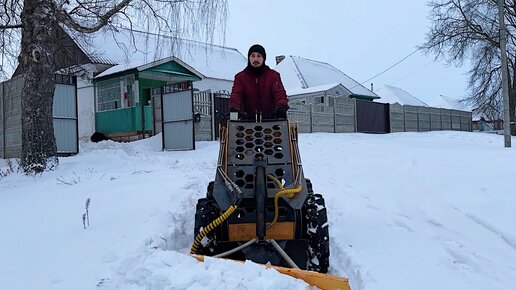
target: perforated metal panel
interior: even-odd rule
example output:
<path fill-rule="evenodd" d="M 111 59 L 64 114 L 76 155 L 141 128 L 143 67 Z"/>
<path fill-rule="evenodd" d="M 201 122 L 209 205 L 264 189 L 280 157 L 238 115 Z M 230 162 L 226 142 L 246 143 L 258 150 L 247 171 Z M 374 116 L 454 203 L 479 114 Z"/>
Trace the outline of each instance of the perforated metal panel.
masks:
<path fill-rule="evenodd" d="M 288 126 L 285 121 L 280 123 L 271 123 L 269 127 L 267 123 L 231 123 L 229 141 L 230 146 L 228 164 L 232 164 L 243 165 L 243 164 L 252 165 L 255 158 L 267 159 L 269 164 L 284 164 L 289 163 L 291 159 L 289 149 Z"/>
<path fill-rule="evenodd" d="M 297 148 L 297 144 L 292 143 L 289 134 L 289 125 L 287 121 L 257 122 L 231 122 L 228 129 L 227 148 L 227 174 L 232 181 L 241 189 L 244 198 L 254 198 L 255 190 L 255 171 L 257 167 L 265 161 L 265 174 L 270 175 L 276 178 L 287 188 L 292 188 L 295 180 L 294 171 L 294 167 L 300 171 L 300 182 L 303 188 L 301 192 L 294 198 L 285 200 L 294 208 L 300 208 L 302 205 L 307 195 L 306 184 L 299 164 L 292 164 L 293 147 Z M 214 196 L 218 203 L 224 208 L 230 205 L 230 200 L 228 191 L 219 173 L 218 172 L 216 179 L 214 191 Z M 279 189 L 274 180 L 268 178 L 266 182 L 267 192 L 267 196 L 272 199 Z"/>

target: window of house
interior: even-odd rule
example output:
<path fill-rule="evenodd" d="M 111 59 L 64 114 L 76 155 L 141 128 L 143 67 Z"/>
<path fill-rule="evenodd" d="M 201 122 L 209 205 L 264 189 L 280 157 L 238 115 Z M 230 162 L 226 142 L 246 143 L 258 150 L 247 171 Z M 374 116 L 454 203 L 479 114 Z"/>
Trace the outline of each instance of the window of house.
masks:
<path fill-rule="evenodd" d="M 117 109 L 122 108 L 130 107 L 134 106 L 134 93 L 133 89 L 134 77 L 132 76 L 122 78 L 117 78 L 109 80 L 103 81 L 97 83 L 97 111 L 104 111 Z"/>
<path fill-rule="evenodd" d="M 335 98 L 331 97 L 329 97 L 329 101 L 328 104 L 329 102 L 329 107 L 334 107 L 335 105 Z"/>
<path fill-rule="evenodd" d="M 325 103 L 324 96 L 322 97 L 320 97 L 320 103 L 323 104 Z"/>
<path fill-rule="evenodd" d="M 97 83 L 97 111 L 104 111 L 109 110 L 116 109 L 120 107 L 120 94 L 121 92 L 119 79 L 111 79 L 113 80 L 108 80 Z"/>

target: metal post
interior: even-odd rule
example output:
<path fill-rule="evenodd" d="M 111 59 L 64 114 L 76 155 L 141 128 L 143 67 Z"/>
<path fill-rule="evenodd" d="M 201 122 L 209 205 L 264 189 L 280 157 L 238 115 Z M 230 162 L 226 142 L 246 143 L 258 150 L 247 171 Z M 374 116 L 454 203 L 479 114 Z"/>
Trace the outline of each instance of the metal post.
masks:
<path fill-rule="evenodd" d="M 499 24 L 500 28 L 499 32 L 500 38 L 501 62 L 502 82 L 503 102 L 504 106 L 504 144 L 506 148 L 512 147 L 511 146 L 510 121 L 509 104 L 508 78 L 507 64 L 506 45 L 506 32 L 504 18 L 504 0 L 498 0 L 499 18 Z"/>
<path fill-rule="evenodd" d="M 1 95 L 2 99 L 1 109 L 2 125 L 2 137 L 1 135 L 2 141 L 2 147 L 1 158 L 6 158 L 6 141 L 5 122 L 6 121 L 5 114 L 5 98 L 6 100 L 5 91 L 5 85 L 7 81 L 3 82 L 0 82 Z"/>
<path fill-rule="evenodd" d="M 212 90 L 209 90 L 208 93 L 210 97 L 210 102 L 211 120 L 211 127 L 212 141 L 215 141 L 216 139 L 216 130 L 217 130 L 216 126 L 215 111 L 215 94 L 210 91 Z"/>
<path fill-rule="evenodd" d="M 354 132 L 358 132 L 358 130 L 357 125 L 358 127 L 357 121 L 358 123 L 357 118 L 357 103 L 356 98 L 351 99 L 353 100 L 354 112 Z"/>
<path fill-rule="evenodd" d="M 336 115 L 336 111 L 335 106 L 336 108 L 336 102 L 334 97 L 333 115 L 333 130 L 334 128 L 333 132 L 336 133 L 337 133 L 337 128 Z"/>
<path fill-rule="evenodd" d="M 259 241 L 263 241 L 266 235 L 266 210 L 267 188 L 265 166 L 265 160 L 259 160 L 255 159 L 253 163 L 255 167 L 255 190 L 256 214 L 256 235 Z"/>
<path fill-rule="evenodd" d="M 313 133 L 313 115 L 312 117 L 313 112 L 312 108 L 312 104 L 310 102 L 309 106 L 310 120 L 310 133 Z"/>

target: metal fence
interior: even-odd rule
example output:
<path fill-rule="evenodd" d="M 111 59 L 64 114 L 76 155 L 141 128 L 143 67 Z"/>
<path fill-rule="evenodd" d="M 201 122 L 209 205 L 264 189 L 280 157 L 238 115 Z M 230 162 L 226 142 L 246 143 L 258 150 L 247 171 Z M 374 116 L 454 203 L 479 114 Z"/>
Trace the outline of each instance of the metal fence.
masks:
<path fill-rule="evenodd" d="M 0 111 L 1 117 L 1 125 L 0 134 L 1 146 L 0 150 L 1 158 L 21 157 L 22 137 L 21 96 L 24 80 L 21 75 L 1 84 L 1 98 L 2 110 Z"/>
<path fill-rule="evenodd" d="M 229 109 L 228 106 L 229 93 L 225 91 L 216 92 L 206 91 L 194 92 L 194 105 L 195 125 L 194 124 L 195 131 L 195 141 L 207 141 L 216 140 L 218 131 L 218 127 L 221 122 L 223 122 L 224 116 Z"/>
<path fill-rule="evenodd" d="M 78 136 L 77 101 L 76 78 L 70 76 L 56 75 L 56 85 L 54 93 L 53 112 L 54 135 L 56 139 L 57 150 L 59 154 L 66 155 L 78 153 Z M 0 158 L 17 158 L 21 156 L 22 142 L 22 119 L 21 100 L 24 78 L 20 75 L 0 84 Z"/>
<path fill-rule="evenodd" d="M 209 91 L 204 91 L 200 92 L 194 92 L 194 107 L 195 123 L 194 127 L 195 133 L 195 141 L 205 141 L 214 140 L 214 111 L 213 113 L 214 107 L 212 106 L 213 102 L 213 94 Z"/>

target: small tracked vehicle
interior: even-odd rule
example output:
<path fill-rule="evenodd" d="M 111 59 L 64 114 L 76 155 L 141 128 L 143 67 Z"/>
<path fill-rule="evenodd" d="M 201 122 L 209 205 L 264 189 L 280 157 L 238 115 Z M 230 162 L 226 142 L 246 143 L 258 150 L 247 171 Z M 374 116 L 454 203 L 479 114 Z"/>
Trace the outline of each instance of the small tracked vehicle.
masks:
<path fill-rule="evenodd" d="M 215 180 L 209 183 L 206 197 L 198 200 L 196 208 L 194 235 L 196 236 L 190 253 L 239 260 L 250 260 L 254 262 L 326 273 L 329 266 L 329 237 L 326 208 L 323 195 L 313 193 L 311 181 L 304 177 L 298 146 L 298 137 L 297 126 L 286 120 L 272 120 L 260 122 L 238 121 L 228 121 L 227 126 L 222 128 L 219 155 Z"/>

